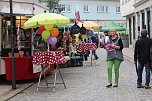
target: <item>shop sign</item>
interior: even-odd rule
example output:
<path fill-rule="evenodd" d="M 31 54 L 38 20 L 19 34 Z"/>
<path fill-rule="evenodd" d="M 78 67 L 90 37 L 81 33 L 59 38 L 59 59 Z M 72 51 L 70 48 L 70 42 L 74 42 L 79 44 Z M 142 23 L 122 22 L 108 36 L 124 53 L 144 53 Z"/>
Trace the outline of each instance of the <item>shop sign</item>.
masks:
<path fill-rule="evenodd" d="M 42 68 L 41 65 L 35 64 L 33 64 L 33 73 L 37 73 L 41 72 Z"/>

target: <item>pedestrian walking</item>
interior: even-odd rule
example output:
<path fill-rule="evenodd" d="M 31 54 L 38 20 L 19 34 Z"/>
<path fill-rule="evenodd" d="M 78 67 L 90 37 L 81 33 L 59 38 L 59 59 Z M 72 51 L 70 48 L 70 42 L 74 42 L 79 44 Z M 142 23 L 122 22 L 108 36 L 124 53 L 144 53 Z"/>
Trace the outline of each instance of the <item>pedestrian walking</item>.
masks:
<path fill-rule="evenodd" d="M 115 78 L 115 85 L 114 83 L 113 87 L 118 87 L 119 73 L 119 69 L 120 65 L 123 60 L 123 52 L 122 54 L 123 44 L 121 38 L 115 33 L 117 33 L 116 29 L 110 29 L 110 34 L 108 39 L 108 36 L 106 36 L 106 38 L 104 39 L 106 39 L 104 43 L 103 41 L 103 45 L 104 47 L 107 51 L 107 64 L 108 78 L 108 82 L 109 84 L 105 87 L 111 87 L 112 85 L 112 69 L 114 64 Z"/>
<path fill-rule="evenodd" d="M 136 64 L 138 60 L 137 76 L 138 74 L 137 83 L 137 88 L 143 88 L 144 86 L 142 84 L 142 73 L 145 66 L 146 76 L 145 89 L 152 88 L 149 86 L 150 80 L 150 67 L 151 63 L 150 54 L 150 47 L 152 44 L 152 39 L 148 38 L 147 35 L 147 31 L 146 29 L 142 29 L 141 32 L 141 38 L 138 40 L 137 41 L 135 45 L 134 56 L 134 61 Z"/>

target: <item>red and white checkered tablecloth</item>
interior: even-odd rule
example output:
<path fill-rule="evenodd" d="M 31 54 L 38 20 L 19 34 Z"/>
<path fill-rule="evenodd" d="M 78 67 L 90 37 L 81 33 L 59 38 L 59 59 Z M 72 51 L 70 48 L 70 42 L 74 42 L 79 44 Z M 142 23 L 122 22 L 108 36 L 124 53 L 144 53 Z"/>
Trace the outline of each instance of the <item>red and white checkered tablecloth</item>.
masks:
<path fill-rule="evenodd" d="M 95 43 L 82 43 L 78 45 L 78 50 L 82 51 L 87 50 L 95 50 L 97 47 Z"/>
<path fill-rule="evenodd" d="M 65 63 L 64 54 L 63 52 L 57 51 L 52 51 L 48 52 L 35 52 L 33 56 L 33 60 L 32 63 L 35 64 L 46 64 L 44 63 L 51 64 L 61 64 Z"/>

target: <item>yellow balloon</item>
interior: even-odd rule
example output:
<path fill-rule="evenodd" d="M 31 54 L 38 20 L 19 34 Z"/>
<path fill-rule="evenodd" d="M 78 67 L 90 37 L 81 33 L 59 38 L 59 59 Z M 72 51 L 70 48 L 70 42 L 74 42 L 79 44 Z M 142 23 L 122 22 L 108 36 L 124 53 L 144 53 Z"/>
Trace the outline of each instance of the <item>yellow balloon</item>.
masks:
<path fill-rule="evenodd" d="M 86 39 L 87 38 L 87 34 L 83 34 L 85 35 L 82 35 L 82 39 Z"/>
<path fill-rule="evenodd" d="M 80 42 L 79 41 L 79 36 L 80 35 L 76 34 L 76 43 Z"/>
<path fill-rule="evenodd" d="M 48 42 L 48 39 L 44 39 L 45 42 Z"/>
<path fill-rule="evenodd" d="M 45 25 L 44 24 L 44 28 L 47 30 L 49 30 L 53 29 L 53 25 L 49 24 Z"/>

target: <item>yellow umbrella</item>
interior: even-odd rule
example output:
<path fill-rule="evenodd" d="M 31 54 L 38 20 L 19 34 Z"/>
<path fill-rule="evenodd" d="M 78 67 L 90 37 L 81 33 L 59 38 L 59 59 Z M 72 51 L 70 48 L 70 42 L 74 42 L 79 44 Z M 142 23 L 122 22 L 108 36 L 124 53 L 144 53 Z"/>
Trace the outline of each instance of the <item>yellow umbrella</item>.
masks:
<path fill-rule="evenodd" d="M 38 27 L 44 25 L 49 25 L 49 24 L 53 25 L 57 25 L 57 26 L 66 24 L 70 23 L 70 22 L 69 18 L 66 17 L 60 14 L 52 13 L 42 13 L 44 14 L 40 14 L 33 16 L 33 17 L 28 19 L 24 24 L 24 28 L 26 29 Z"/>
<path fill-rule="evenodd" d="M 81 21 L 83 22 L 79 22 L 78 25 L 79 27 L 82 27 L 82 23 L 83 25 L 86 29 L 99 29 L 100 27 L 101 26 L 96 23 L 92 21 Z"/>

